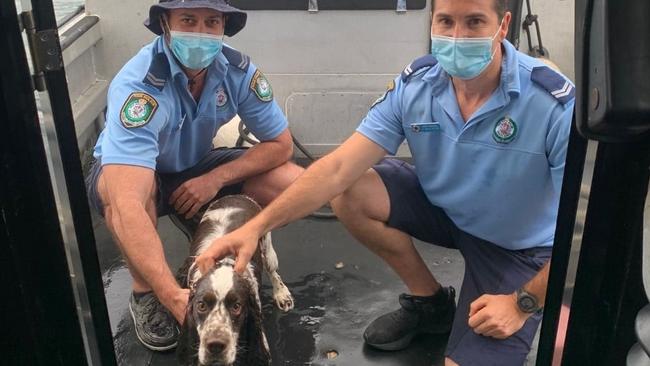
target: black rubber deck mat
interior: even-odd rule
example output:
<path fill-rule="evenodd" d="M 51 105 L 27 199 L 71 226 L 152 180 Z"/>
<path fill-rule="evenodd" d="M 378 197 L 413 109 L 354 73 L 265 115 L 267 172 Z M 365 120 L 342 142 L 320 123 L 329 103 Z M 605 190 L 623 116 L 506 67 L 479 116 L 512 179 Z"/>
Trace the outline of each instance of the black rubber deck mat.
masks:
<path fill-rule="evenodd" d="M 363 330 L 375 317 L 398 308 L 397 296 L 407 289 L 393 272 L 377 257 L 355 241 L 336 220 L 304 219 L 273 232 L 273 243 L 279 257 L 281 275 L 295 298 L 296 308 L 285 314 L 272 306 L 270 283 L 265 278 L 262 295 L 265 329 L 273 355 L 273 365 L 368 365 L 419 366 L 442 365 L 446 336 L 426 336 L 417 338 L 409 348 L 398 352 L 381 352 L 365 346 L 362 338 Z M 122 365 L 176 365 L 175 353 L 154 353 L 144 348 L 136 339 L 127 306 L 131 283 L 131 279 L 118 252 L 101 220 L 95 220 L 96 233 L 118 363 Z M 459 288 L 463 273 L 463 261 L 457 251 L 420 243 L 416 243 L 425 260 L 441 283 Z M 165 246 L 166 256 L 172 266 L 179 266 L 187 254 L 187 241 L 167 218 L 161 218 L 158 229 Z"/>

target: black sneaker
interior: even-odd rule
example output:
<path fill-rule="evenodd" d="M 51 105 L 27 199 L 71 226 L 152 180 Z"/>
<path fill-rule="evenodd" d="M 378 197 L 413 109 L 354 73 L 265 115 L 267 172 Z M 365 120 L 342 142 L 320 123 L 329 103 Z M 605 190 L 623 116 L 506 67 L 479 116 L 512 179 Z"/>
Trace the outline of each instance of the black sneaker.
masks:
<path fill-rule="evenodd" d="M 179 334 L 178 324 L 174 318 L 164 306 L 159 301 L 153 292 L 148 292 L 141 295 L 137 295 L 138 299 L 132 292 L 129 302 L 129 308 L 134 324 L 137 337 L 144 346 L 155 351 L 162 351 L 169 350 L 176 347 Z"/>
<path fill-rule="evenodd" d="M 373 321 L 366 329 L 364 333 L 364 339 L 367 344 L 378 349 L 389 351 L 394 351 L 406 348 L 417 334 L 445 334 L 450 332 L 456 308 L 455 299 L 455 291 L 454 287 L 443 288 L 434 295 L 427 297 L 422 297 L 405 294 L 400 295 L 399 302 L 402 307 L 397 310 L 381 316 Z"/>

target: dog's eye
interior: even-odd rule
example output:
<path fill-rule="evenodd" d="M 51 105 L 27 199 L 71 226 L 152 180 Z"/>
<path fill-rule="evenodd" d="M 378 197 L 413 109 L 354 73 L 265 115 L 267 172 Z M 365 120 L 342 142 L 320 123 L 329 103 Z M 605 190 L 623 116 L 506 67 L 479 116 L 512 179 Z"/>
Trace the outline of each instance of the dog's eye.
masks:
<path fill-rule="evenodd" d="M 233 303 L 233 304 L 231 307 L 231 311 L 234 315 L 238 315 L 241 313 L 242 307 L 240 303 L 236 302 L 237 303 Z"/>
<path fill-rule="evenodd" d="M 202 301 L 198 301 L 197 304 L 197 311 L 201 313 L 203 313 L 208 311 L 208 307 L 206 303 Z"/>

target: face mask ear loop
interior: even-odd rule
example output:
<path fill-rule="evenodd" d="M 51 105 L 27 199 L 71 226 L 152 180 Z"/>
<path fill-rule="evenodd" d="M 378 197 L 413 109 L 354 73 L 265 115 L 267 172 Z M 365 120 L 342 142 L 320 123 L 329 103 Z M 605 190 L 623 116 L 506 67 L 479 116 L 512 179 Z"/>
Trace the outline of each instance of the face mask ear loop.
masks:
<path fill-rule="evenodd" d="M 493 41 L 498 35 L 500 31 L 503 24 L 503 19 L 505 18 L 502 18 L 502 20 L 497 30 L 492 38 Z M 494 50 L 490 58 L 493 59 L 496 53 L 499 46 L 497 44 L 497 46 Z M 501 43 L 500 41 L 499 44 Z"/>
<path fill-rule="evenodd" d="M 502 17 L 502 21 L 501 21 L 499 26 L 497 30 L 492 38 L 493 41 L 498 35 L 500 31 L 503 24 L 504 17 L 503 19 Z"/>

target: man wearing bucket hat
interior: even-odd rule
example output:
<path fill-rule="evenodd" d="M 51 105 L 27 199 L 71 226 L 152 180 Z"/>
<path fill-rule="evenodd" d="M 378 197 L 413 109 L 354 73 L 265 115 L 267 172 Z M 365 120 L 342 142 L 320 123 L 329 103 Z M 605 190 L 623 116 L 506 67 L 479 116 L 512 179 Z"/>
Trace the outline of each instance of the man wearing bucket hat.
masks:
<path fill-rule="evenodd" d="M 245 26 L 247 15 L 224 0 L 163 0 L 151 7 L 145 26 L 159 36 L 129 61 L 116 76 L 109 88 L 105 130 L 99 136 L 94 155 L 96 159 L 86 182 L 91 203 L 104 217 L 125 258 L 134 281 L 129 305 L 138 338 L 148 348 L 159 351 L 174 348 L 179 331 L 177 323 L 183 321 L 189 293 L 178 286 L 166 261 L 161 241 L 156 231 L 157 217 L 167 215 L 191 228 L 202 208 L 217 196 L 242 192 L 249 195 L 265 206 L 301 173 L 302 169 L 288 161 L 292 154 L 292 139 L 283 113 L 273 98 L 273 91 L 267 79 L 245 55 L 223 44 L 223 36 L 234 36 Z M 261 142 L 250 149 L 213 149 L 212 140 L 219 128 L 233 118 L 237 113 Z"/>

